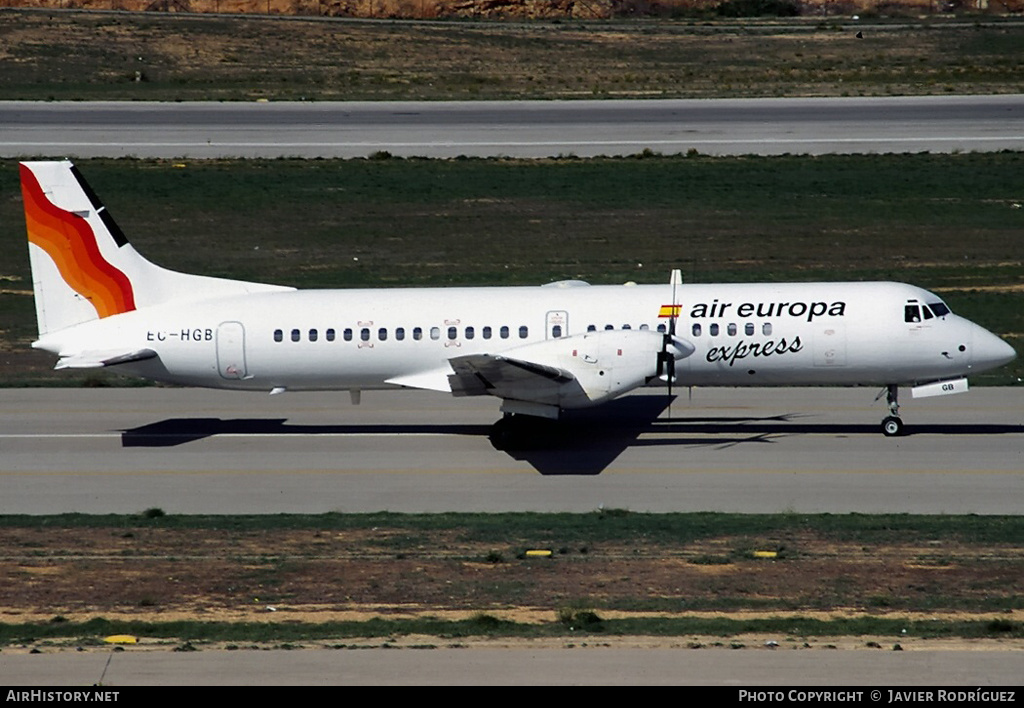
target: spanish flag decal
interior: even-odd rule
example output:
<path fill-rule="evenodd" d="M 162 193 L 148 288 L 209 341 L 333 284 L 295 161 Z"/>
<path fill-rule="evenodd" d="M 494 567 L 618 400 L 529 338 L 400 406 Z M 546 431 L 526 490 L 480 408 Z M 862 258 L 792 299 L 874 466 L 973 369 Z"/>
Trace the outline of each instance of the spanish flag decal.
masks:
<path fill-rule="evenodd" d="M 667 304 L 661 306 L 659 313 L 659 318 L 668 318 L 679 317 L 682 305 L 678 304 Z"/>
<path fill-rule="evenodd" d="M 132 285 L 125 274 L 105 260 L 97 245 L 95 234 L 86 219 L 74 213 L 58 208 L 47 199 L 34 174 L 23 164 L 20 171 L 26 221 L 29 241 L 44 250 L 53 261 L 65 282 L 76 292 L 92 304 L 100 318 L 136 310 Z"/>

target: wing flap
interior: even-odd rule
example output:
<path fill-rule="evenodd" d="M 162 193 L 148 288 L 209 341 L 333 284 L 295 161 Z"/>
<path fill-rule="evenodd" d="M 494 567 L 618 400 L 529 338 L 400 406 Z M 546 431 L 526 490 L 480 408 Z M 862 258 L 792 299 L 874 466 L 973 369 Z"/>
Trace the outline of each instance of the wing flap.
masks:
<path fill-rule="evenodd" d="M 458 396 L 491 395 L 506 398 L 532 400 L 557 398 L 560 387 L 575 380 L 572 373 L 560 368 L 520 359 L 488 354 L 473 354 L 450 359 L 450 364 L 454 373 L 448 377 L 453 395 Z"/>

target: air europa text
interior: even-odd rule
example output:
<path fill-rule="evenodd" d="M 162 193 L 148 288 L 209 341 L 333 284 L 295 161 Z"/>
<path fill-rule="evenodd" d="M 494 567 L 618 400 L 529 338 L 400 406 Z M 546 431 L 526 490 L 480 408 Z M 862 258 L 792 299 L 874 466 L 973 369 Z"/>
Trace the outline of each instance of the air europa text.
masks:
<path fill-rule="evenodd" d="M 838 317 L 845 315 L 846 304 L 843 300 L 830 303 L 824 302 L 774 302 L 744 303 L 737 305 L 715 299 L 712 303 L 698 303 L 692 306 L 689 318 L 723 318 L 729 316 L 744 318 L 756 317 L 761 318 L 779 317 L 787 315 L 791 317 L 801 318 L 806 317 L 806 322 L 811 322 L 817 317 L 825 316 Z"/>

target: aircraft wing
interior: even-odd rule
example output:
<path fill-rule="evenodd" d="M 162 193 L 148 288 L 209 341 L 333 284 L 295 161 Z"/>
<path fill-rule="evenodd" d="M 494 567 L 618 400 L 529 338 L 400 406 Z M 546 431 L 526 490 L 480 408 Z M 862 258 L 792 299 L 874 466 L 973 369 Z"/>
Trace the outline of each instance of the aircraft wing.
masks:
<path fill-rule="evenodd" d="M 454 358 L 449 361 L 454 373 L 448 377 L 453 395 L 458 396 L 491 395 L 503 398 L 541 400 L 551 397 L 557 398 L 558 391 L 562 386 L 575 380 L 575 376 L 570 372 L 560 368 L 505 356 L 486 354 L 474 354 Z"/>
<path fill-rule="evenodd" d="M 417 373 L 388 378 L 385 383 L 416 389 L 450 392 L 451 389 L 448 378 L 451 374 L 451 369 L 447 365 L 445 367 Z"/>
<path fill-rule="evenodd" d="M 79 368 L 98 368 L 155 358 L 158 354 L 150 349 L 140 349 L 134 351 L 126 352 L 122 350 L 86 351 L 70 355 L 61 356 L 54 369 Z"/>
<path fill-rule="evenodd" d="M 457 397 L 489 395 L 502 399 L 502 412 L 557 418 L 563 409 L 586 407 L 608 400 L 641 386 L 658 374 L 662 358 L 667 354 L 679 360 L 693 351 L 693 345 L 674 338 L 667 344 L 665 334 L 648 330 L 607 330 L 551 339 L 520 346 L 503 353 L 475 353 L 450 358 L 442 379 L 440 369 L 389 379 L 388 383 L 419 388 L 447 390 Z"/>

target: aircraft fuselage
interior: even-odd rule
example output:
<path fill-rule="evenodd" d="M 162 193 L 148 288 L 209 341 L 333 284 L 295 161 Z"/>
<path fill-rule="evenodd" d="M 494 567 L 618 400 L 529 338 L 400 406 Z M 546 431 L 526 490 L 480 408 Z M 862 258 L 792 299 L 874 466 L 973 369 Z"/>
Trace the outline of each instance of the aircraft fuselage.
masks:
<path fill-rule="evenodd" d="M 1006 345 L 982 328 L 952 313 L 908 323 L 904 307 L 941 302 L 936 296 L 913 286 L 896 283 L 799 283 L 795 284 L 726 284 L 677 286 L 674 304 L 671 285 L 658 285 L 357 290 L 313 290 L 261 293 L 193 303 L 185 307 L 166 305 L 87 323 L 43 337 L 38 346 L 60 354 L 99 340 L 122 349 L 153 349 L 157 359 L 122 365 L 124 371 L 179 384 L 246 390 L 321 390 L 392 387 L 388 380 L 444 368 L 451 357 L 479 353 L 510 353 L 526 345 L 610 330 L 664 331 L 668 324 L 662 306 L 679 305 L 676 335 L 694 345 L 693 353 L 675 363 L 678 385 L 864 385 L 907 384 L 968 374 L 994 356 L 1005 356 Z"/>

